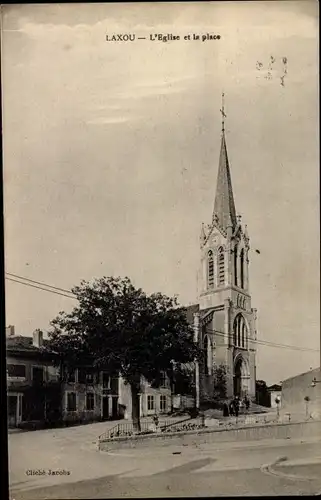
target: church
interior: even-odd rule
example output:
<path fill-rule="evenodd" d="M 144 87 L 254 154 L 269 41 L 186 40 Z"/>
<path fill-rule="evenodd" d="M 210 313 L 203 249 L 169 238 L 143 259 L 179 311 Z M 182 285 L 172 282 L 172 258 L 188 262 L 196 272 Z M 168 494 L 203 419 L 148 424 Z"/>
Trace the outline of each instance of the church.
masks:
<path fill-rule="evenodd" d="M 236 214 L 230 167 L 228 157 L 224 124 L 224 103 L 221 111 L 223 119 L 218 171 L 213 213 L 209 225 L 202 224 L 200 236 L 200 263 L 198 275 L 198 304 L 187 307 L 187 317 L 193 326 L 196 340 L 204 352 L 203 361 L 196 366 L 196 402 L 197 406 L 213 402 L 217 397 L 217 378 L 218 368 L 225 373 L 226 398 L 236 396 L 243 397 L 247 395 L 250 399 L 255 400 L 256 360 L 256 350 L 255 343 L 257 335 L 256 321 L 258 312 L 252 307 L 249 285 L 249 237 L 246 225 L 242 223 L 241 216 Z"/>

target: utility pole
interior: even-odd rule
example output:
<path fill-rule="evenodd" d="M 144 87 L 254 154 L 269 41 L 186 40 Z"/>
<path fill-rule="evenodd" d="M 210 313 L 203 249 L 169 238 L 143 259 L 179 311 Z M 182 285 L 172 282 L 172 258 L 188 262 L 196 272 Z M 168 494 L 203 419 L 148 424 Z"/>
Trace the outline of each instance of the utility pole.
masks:
<path fill-rule="evenodd" d="M 195 404 L 196 410 L 199 410 L 200 406 L 200 385 L 199 368 L 199 364 L 198 360 L 195 359 L 194 364 L 195 362 Z M 194 341 L 197 345 L 198 344 L 199 338 L 199 313 L 194 313 Z"/>

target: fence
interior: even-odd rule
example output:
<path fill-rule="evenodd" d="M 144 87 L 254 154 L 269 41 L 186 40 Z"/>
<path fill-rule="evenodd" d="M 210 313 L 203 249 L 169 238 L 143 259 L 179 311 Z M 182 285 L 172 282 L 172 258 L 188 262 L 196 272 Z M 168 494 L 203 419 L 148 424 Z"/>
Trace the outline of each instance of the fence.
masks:
<path fill-rule="evenodd" d="M 236 426 L 229 428 L 223 428 L 213 429 L 205 428 L 188 432 L 176 432 L 164 433 L 160 432 L 150 435 L 137 435 L 130 439 L 101 440 L 98 444 L 99 451 L 108 451 L 116 449 L 141 448 L 153 446 L 161 447 L 170 446 L 196 446 L 204 444 L 211 444 L 216 445 L 217 443 L 255 441 L 265 439 L 315 439 L 320 441 L 321 437 L 321 432 L 320 421 L 304 421 L 306 422 L 274 423 L 264 424 L 262 425 Z"/>
<path fill-rule="evenodd" d="M 138 432 L 135 430 L 133 422 L 126 422 L 124 423 L 120 423 L 116 425 L 104 433 L 99 436 L 99 441 L 107 439 L 113 439 L 119 437 L 131 436 Z M 145 434 L 154 432 L 153 427 L 156 427 L 152 422 L 148 421 L 140 421 L 140 427 L 141 429 L 140 434 Z"/>
<path fill-rule="evenodd" d="M 286 423 L 291 423 L 291 413 L 284 414 L 282 417 L 274 413 L 260 415 L 244 414 L 238 417 L 214 418 L 206 418 L 202 416 L 195 418 L 188 417 L 184 419 L 178 420 L 168 419 L 159 421 L 158 426 L 151 420 L 141 420 L 140 425 L 141 429 L 138 434 L 132 422 L 119 423 L 98 437 L 99 441 L 115 439 L 121 437 L 128 437 L 140 434 L 140 435 L 158 433 L 183 432 L 207 428 L 211 428 L 216 427 L 221 430 L 230 430 L 231 428 L 247 426 L 257 426 Z"/>
<path fill-rule="evenodd" d="M 141 420 L 140 425 L 141 430 L 140 430 L 139 434 L 150 434 L 156 432 L 171 432 L 179 431 L 194 430 L 204 426 L 204 418 L 198 418 L 192 419 L 189 417 L 178 421 L 173 421 L 173 419 L 169 419 L 158 422 L 157 428 L 153 421 L 147 421 Z M 108 439 L 114 439 L 119 437 L 132 436 L 138 433 L 134 426 L 133 422 L 128 422 L 124 423 L 119 423 L 104 433 L 99 436 L 99 442 Z"/>

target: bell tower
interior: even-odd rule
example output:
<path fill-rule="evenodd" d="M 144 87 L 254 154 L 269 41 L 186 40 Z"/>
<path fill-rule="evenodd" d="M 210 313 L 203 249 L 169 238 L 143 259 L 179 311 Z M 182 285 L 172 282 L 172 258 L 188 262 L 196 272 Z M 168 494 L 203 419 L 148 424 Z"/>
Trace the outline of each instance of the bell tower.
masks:
<path fill-rule="evenodd" d="M 219 161 L 214 205 L 210 225 L 202 224 L 200 235 L 200 264 L 198 288 L 199 292 L 200 326 L 200 337 L 205 354 L 204 370 L 200 375 L 203 391 L 203 397 L 210 398 L 213 389 L 215 366 L 224 365 L 227 371 L 227 396 L 248 394 L 251 398 L 255 397 L 255 351 L 256 329 L 256 310 L 251 308 L 251 298 L 249 288 L 249 253 L 250 247 L 247 226 L 242 224 L 241 216 L 236 213 L 229 161 L 228 157 L 225 133 L 225 121 L 224 94 L 222 94 L 222 125 Z"/>
<path fill-rule="evenodd" d="M 249 274 L 248 270 L 249 258 L 249 239 L 246 225 L 242 227 L 241 216 L 236 213 L 225 134 L 225 125 L 224 94 L 222 94 L 222 125 L 221 144 L 215 197 L 211 223 L 206 226 L 202 223 L 200 238 L 201 260 L 201 267 L 199 288 L 201 309 L 213 306 L 223 297 L 233 299 L 231 289 L 236 289 L 243 295 L 248 295 L 249 289 Z"/>

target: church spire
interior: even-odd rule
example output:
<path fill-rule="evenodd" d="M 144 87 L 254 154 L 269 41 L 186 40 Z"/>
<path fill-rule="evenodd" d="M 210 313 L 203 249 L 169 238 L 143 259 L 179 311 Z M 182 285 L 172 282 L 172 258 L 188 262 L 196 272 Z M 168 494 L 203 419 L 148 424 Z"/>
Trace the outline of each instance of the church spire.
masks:
<path fill-rule="evenodd" d="M 225 120 L 226 116 L 224 108 L 224 92 L 222 95 L 222 108 L 220 111 L 222 115 L 222 127 L 221 148 L 220 152 L 218 173 L 213 215 L 213 220 L 216 220 L 221 227 L 226 230 L 228 226 L 234 228 L 237 222 L 236 217 L 236 213 L 232 187 L 231 177 L 228 159 L 225 135 Z"/>

